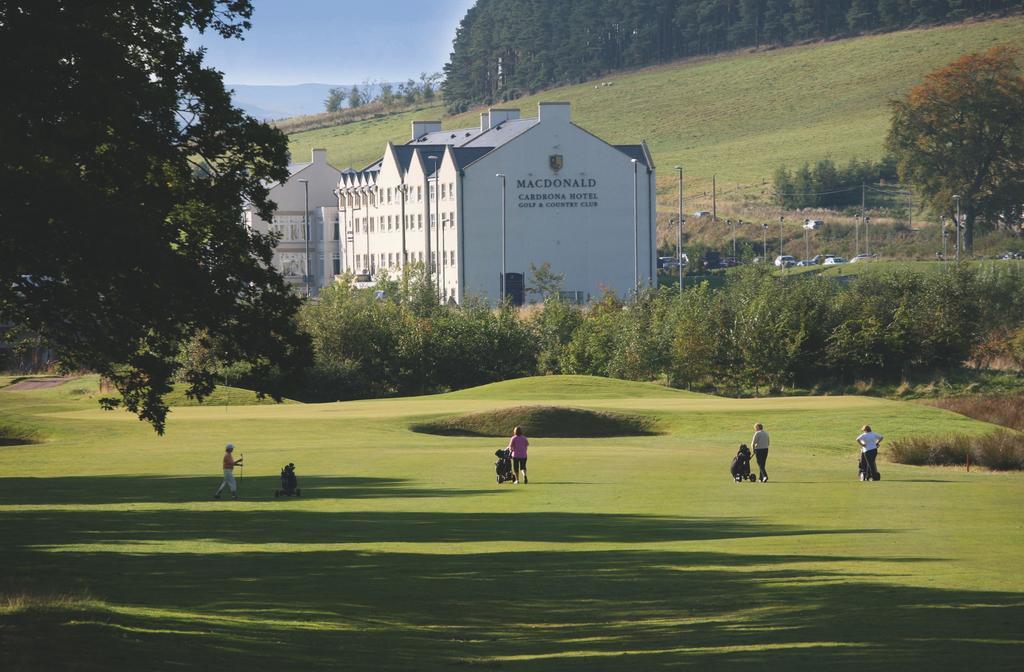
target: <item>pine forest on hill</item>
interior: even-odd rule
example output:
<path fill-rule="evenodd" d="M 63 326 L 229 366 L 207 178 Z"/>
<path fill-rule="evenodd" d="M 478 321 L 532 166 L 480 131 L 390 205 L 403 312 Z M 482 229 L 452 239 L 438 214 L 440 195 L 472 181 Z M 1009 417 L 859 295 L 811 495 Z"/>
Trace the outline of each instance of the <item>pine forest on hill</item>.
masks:
<path fill-rule="evenodd" d="M 571 0 L 480 0 L 466 14 L 457 31 L 443 89 L 449 111 L 463 111 L 473 105 L 512 100 L 554 85 L 584 81 L 626 68 L 636 68 L 686 57 L 703 56 L 749 47 L 776 46 L 962 20 L 973 16 L 1021 8 L 1020 0 L 754 0 L 592 0 L 588 3 Z"/>
<path fill-rule="evenodd" d="M 1016 16 L 759 51 L 748 50 L 644 68 L 577 85 L 560 87 L 518 99 L 509 105 L 520 108 L 524 116 L 533 116 L 541 100 L 570 101 L 574 122 L 612 143 L 648 141 L 658 170 L 658 199 L 664 238 L 674 240 L 667 228 L 678 203 L 675 164 L 686 167 L 686 211 L 711 210 L 712 176 L 717 176 L 718 212 L 723 218 L 735 214 L 746 221 L 777 221 L 779 212 L 772 202 L 772 175 L 781 165 L 792 169 L 827 158 L 842 166 L 852 159 L 879 161 L 883 155 L 883 142 L 890 123 L 889 101 L 919 83 L 927 73 L 966 53 L 980 52 L 996 45 L 1017 45 L 1024 39 L 1024 17 Z M 412 119 L 442 119 L 445 129 L 477 125 L 480 108 L 456 115 L 444 115 L 442 106 L 290 135 L 293 156 L 308 157 L 311 146 L 325 147 L 334 166 L 361 168 L 379 157 L 385 142 L 407 143 Z M 722 240 L 722 232 L 704 222 L 690 221 L 690 232 L 701 241 Z M 899 221 L 917 226 L 926 214 L 903 208 Z M 760 244 L 762 235 L 757 224 L 737 233 Z M 893 244 L 911 244 L 905 232 L 893 232 Z M 798 225 L 785 237 L 803 240 Z"/>

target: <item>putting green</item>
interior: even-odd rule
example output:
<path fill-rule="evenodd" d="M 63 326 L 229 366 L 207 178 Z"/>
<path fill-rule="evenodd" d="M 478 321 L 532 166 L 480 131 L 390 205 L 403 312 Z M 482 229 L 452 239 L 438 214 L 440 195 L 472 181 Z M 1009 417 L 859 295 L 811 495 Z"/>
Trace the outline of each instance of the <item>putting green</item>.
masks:
<path fill-rule="evenodd" d="M 853 438 L 866 421 L 890 439 L 915 433 L 984 432 L 991 426 L 928 406 L 860 397 L 812 397 L 730 400 L 643 384 L 582 377 L 522 379 L 446 395 L 317 405 L 175 407 L 164 438 L 125 413 L 96 410 L 91 378 L 37 391 L 0 390 L 0 422 L 36 430 L 41 443 L 0 447 L 0 669 L 324 669 L 649 669 L 673 667 L 810 669 L 1007 669 L 1019 664 L 1024 643 L 1023 475 L 895 465 L 881 459 L 883 482 L 858 483 Z M 536 439 L 530 447 L 530 485 L 495 485 L 492 455 L 503 440 L 416 434 L 409 425 L 442 417 L 521 405 L 525 403 L 647 415 L 665 435 L 598 439 Z M 732 483 L 728 463 L 757 420 L 765 424 L 772 437 L 768 484 Z M 223 444 L 231 440 L 245 459 L 240 501 L 213 501 Z M 277 472 L 287 461 L 296 463 L 303 498 L 276 500 Z"/>

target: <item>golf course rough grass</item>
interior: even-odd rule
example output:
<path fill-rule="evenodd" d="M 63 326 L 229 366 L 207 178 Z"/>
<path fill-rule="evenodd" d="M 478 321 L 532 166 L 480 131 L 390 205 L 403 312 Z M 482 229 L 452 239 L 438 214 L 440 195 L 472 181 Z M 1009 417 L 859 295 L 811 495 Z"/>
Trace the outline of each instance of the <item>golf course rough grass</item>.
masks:
<path fill-rule="evenodd" d="M 338 403 L 174 408 L 163 438 L 125 411 L 103 412 L 90 400 L 54 389 L 31 392 L 0 390 L 0 412 L 47 436 L 46 443 L 0 449 L 0 670 L 222 669 L 268 670 L 641 670 L 658 669 L 1001 670 L 1019 668 L 1024 638 L 1022 474 L 891 464 L 882 443 L 881 483 L 857 482 L 855 435 L 868 422 L 889 440 L 920 434 L 986 434 L 993 426 L 926 405 L 859 397 L 725 399 L 634 383 L 576 377 L 519 380 L 445 395 Z M 505 438 L 433 436 L 408 429 L 417 419 L 475 413 L 523 405 L 562 406 L 658 418 L 665 435 L 592 439 L 531 439 L 528 485 L 495 485 L 493 452 Z M 749 441 L 754 422 L 763 422 L 771 435 L 770 482 L 734 484 L 727 469 L 739 443 Z M 246 459 L 238 500 L 211 500 L 227 441 Z M 281 466 L 294 461 L 303 497 L 275 500 Z"/>
<path fill-rule="evenodd" d="M 658 435 L 656 422 L 651 419 L 635 415 L 553 406 L 514 406 L 493 410 L 444 418 L 411 424 L 410 428 L 415 432 L 451 436 L 509 437 L 516 426 L 520 427 L 524 435 L 545 438 L 590 438 Z"/>

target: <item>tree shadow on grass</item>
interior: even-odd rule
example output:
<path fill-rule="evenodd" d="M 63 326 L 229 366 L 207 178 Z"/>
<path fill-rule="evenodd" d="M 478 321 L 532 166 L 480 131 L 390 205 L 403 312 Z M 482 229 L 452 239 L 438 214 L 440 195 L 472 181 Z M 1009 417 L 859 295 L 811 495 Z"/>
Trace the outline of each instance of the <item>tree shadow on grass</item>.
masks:
<path fill-rule="evenodd" d="M 483 542 L 578 543 L 656 543 L 799 536 L 889 534 L 886 530 L 863 528 L 809 529 L 791 526 L 762 524 L 743 518 L 704 518 L 592 513 L 548 512 L 523 512 L 507 515 L 503 512 L 338 511 L 331 512 L 290 509 L 232 510 L 229 502 L 222 509 L 102 510 L 35 510 L 0 512 L 0 536 L 17 532 L 20 545 L 41 547 L 81 544 L 126 544 L 126 552 L 134 542 L 175 542 L 193 540 L 231 544 L 296 544 L 297 552 L 316 551 L 318 545 L 390 543 L 447 544 Z"/>
<path fill-rule="evenodd" d="M 24 477 L 0 478 L 0 505 L 155 503 L 179 503 L 209 500 L 221 482 L 220 477 L 140 476 L 69 476 L 44 478 Z M 392 478 L 299 476 L 299 485 L 304 499 L 340 498 L 345 499 L 367 499 L 393 497 L 443 497 L 488 494 L 497 492 L 496 488 L 478 489 L 461 489 L 437 487 L 414 487 L 408 479 Z M 239 496 L 246 501 L 275 500 L 275 490 L 281 489 L 280 477 L 244 477 L 239 480 Z M 226 487 L 222 496 L 230 499 L 230 492 Z"/>
<path fill-rule="evenodd" d="M 660 517 L 598 513 L 526 512 L 508 516 L 481 512 L 359 511 L 327 512 L 280 508 L 236 509 L 93 510 L 45 509 L 0 512 L 0 595 L 87 596 L 93 602 L 0 610 L 0 670 L 216 669 L 275 670 L 417 670 L 490 668 L 524 670 L 786 669 L 803 670 L 1009 669 L 1018 664 L 1024 637 L 1024 594 L 906 587 L 906 576 L 935 571 L 939 559 L 799 554 L 800 543 L 811 536 L 889 534 L 880 530 L 769 525 L 751 519 Z M 707 552 L 701 541 L 771 539 L 781 554 Z M 899 575 L 868 576 L 880 563 L 899 564 Z M 516 551 L 507 542 L 537 542 L 555 546 Z M 390 542 L 409 543 L 393 553 L 368 545 Z M 683 548 L 627 546 L 695 541 Z M 598 550 L 588 544 L 623 544 L 626 549 Z M 348 543 L 368 544 L 364 549 L 325 546 Z M 362 485 L 402 490 L 402 483 Z"/>
<path fill-rule="evenodd" d="M 422 670 L 491 667 L 520 670 L 780 669 L 805 670 L 1010 669 L 1019 662 L 1024 596 L 891 585 L 834 570 L 836 561 L 856 564 L 862 559 L 804 555 L 751 555 L 643 550 L 429 555 L 363 552 L 170 554 L 18 553 L 4 561 L 11 569 L 45 582 L 51 590 L 83 590 L 106 603 L 77 610 L 0 614 L 0 667 L 7 669 L 117 669 L 131 661 L 147 661 L 147 669 L 203 669 Z"/>

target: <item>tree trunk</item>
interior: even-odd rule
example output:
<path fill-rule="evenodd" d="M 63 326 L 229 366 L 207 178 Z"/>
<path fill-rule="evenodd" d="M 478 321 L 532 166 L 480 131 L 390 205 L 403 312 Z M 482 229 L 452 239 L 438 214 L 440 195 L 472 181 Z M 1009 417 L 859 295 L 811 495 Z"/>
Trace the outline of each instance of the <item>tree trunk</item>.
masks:
<path fill-rule="evenodd" d="M 963 240 L 965 252 L 970 255 L 973 250 L 973 241 L 976 212 L 971 199 L 967 199 L 966 204 Z"/>

